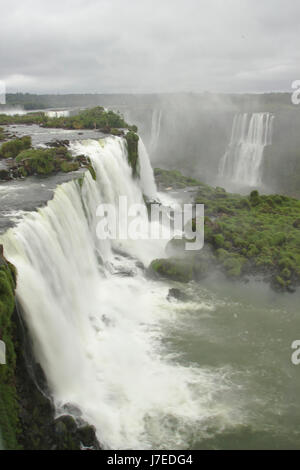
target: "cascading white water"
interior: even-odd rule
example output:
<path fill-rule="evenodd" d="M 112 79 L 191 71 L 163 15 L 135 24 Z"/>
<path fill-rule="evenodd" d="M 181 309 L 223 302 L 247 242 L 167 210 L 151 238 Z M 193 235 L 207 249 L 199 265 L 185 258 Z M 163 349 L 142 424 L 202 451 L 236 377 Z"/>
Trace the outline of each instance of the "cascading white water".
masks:
<path fill-rule="evenodd" d="M 156 191 L 152 169 L 149 162 L 147 153 L 142 153 L 142 159 L 140 163 L 141 176 L 140 180 L 132 179 L 132 170 L 128 164 L 126 144 L 123 139 L 117 139 L 109 138 L 101 141 L 89 140 L 71 144 L 71 150 L 76 154 L 84 154 L 91 158 L 97 175 L 97 185 L 93 184 L 88 191 L 83 187 L 84 196 L 87 198 L 86 209 L 91 226 L 92 233 L 96 234 L 96 227 L 97 221 L 95 215 L 98 204 L 102 202 L 116 206 L 119 201 L 119 196 L 126 196 L 128 207 L 137 204 L 144 205 L 143 193 L 151 197 L 155 197 Z M 112 247 L 128 253 L 137 258 L 147 266 L 153 259 L 164 255 L 164 251 L 165 241 L 125 240 L 118 239 L 111 242 L 101 240 L 99 250 L 103 251 L 103 244 L 109 245 L 109 255 L 110 257 Z M 97 239 L 94 244 L 99 245 L 99 240 Z M 148 223 L 145 219 L 144 224 Z"/>
<path fill-rule="evenodd" d="M 153 153 L 157 148 L 159 140 L 161 127 L 162 114 L 162 110 L 154 109 L 152 113 L 151 132 L 150 144 L 149 149 L 150 147 L 150 153 Z"/>
<path fill-rule="evenodd" d="M 14 106 L 10 108 L 8 107 L 1 108 L 1 114 L 4 114 L 9 116 L 20 115 L 24 115 L 28 113 L 30 111 L 27 111 L 22 108 L 17 106 Z"/>
<path fill-rule="evenodd" d="M 120 138 L 109 138 L 104 141 L 89 141 L 73 144 L 72 150 L 90 156 L 97 175 L 96 182 L 87 172 L 82 183 L 71 181 L 58 187 L 52 200 L 45 207 L 26 215 L 16 228 L 9 230 L 1 239 L 7 257 L 16 265 L 18 272 L 17 294 L 34 344 L 35 354 L 45 371 L 54 399 L 58 414 L 63 413 L 67 403 L 79 409 L 83 419 L 95 426 L 100 443 L 106 448 L 189 448 L 195 434 L 205 436 L 209 426 L 221 429 L 232 421 L 232 405 L 226 402 L 227 379 L 226 370 L 211 370 L 177 363 L 173 355 L 168 354 L 161 341 L 164 334 L 164 324 L 176 317 L 176 308 L 166 300 L 168 285 L 147 280 L 136 261 L 161 256 L 162 247 L 131 242 L 121 245 L 121 241 L 98 240 L 95 234 L 97 205 L 101 202 L 115 203 L 120 195 L 126 195 L 129 201 L 142 202 L 142 192 L 137 181 L 132 178 L 124 143 Z M 119 247 L 134 258 L 114 253 L 114 249 Z M 130 276 L 124 276 L 123 271 L 129 272 Z"/>
<path fill-rule="evenodd" d="M 272 141 L 272 133 L 274 116 L 269 113 L 254 113 L 251 115 L 245 113 L 235 115 L 233 122 L 230 142 L 228 148 L 220 162 L 219 169 L 219 179 L 242 186 L 259 186 L 262 181 L 262 177 L 261 170 L 264 150 L 267 145 L 271 145 Z"/>
<path fill-rule="evenodd" d="M 147 197 L 151 199 L 155 199 L 157 195 L 157 189 L 155 181 L 154 176 L 153 170 L 150 162 L 148 153 L 144 144 L 140 136 L 138 147 L 139 156 L 140 176 L 141 184 L 143 192 Z"/>
<path fill-rule="evenodd" d="M 45 113 L 47 117 L 54 118 L 67 117 L 71 114 L 70 113 L 68 110 L 62 110 L 60 111 L 48 111 Z"/>

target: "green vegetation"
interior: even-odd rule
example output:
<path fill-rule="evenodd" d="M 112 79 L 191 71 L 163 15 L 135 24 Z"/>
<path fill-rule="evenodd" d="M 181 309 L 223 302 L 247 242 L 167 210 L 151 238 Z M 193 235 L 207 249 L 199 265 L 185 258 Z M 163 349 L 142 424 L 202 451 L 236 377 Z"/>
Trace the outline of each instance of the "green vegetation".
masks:
<path fill-rule="evenodd" d="M 135 132 L 131 131 L 130 131 L 125 135 L 125 139 L 127 143 L 128 157 L 128 161 L 132 169 L 133 175 L 136 176 L 138 172 L 138 145 L 139 137 Z"/>
<path fill-rule="evenodd" d="M 0 158 L 16 158 L 17 155 L 22 151 L 31 147 L 31 137 L 29 136 L 23 136 L 25 137 L 15 139 L 8 142 L 3 143 L 1 147 L 0 148 Z"/>
<path fill-rule="evenodd" d="M 213 246 L 218 260 L 226 272 L 231 276 L 236 277 L 244 272 L 267 272 L 271 275 L 272 281 L 276 286 L 288 290 L 300 281 L 300 232 L 297 221 L 300 215 L 300 201 L 286 196 L 278 195 L 259 195 L 258 191 L 253 191 L 249 196 L 231 195 L 220 188 L 213 189 L 204 187 L 199 190 L 195 203 L 203 203 L 205 207 L 205 240 Z"/>
<path fill-rule="evenodd" d="M 197 186 L 202 184 L 194 178 L 187 177 L 182 175 L 180 171 L 174 170 L 170 170 L 170 171 L 158 168 L 154 168 L 154 173 L 158 186 L 164 188 L 171 187 L 177 189 L 183 188 L 189 186 Z"/>
<path fill-rule="evenodd" d="M 198 182 L 198 190 L 194 202 L 205 205 L 205 247 L 211 249 L 206 251 L 206 265 L 210 257 L 209 264 L 217 266 L 227 275 L 232 278 L 238 278 L 245 274 L 262 274 L 276 289 L 292 291 L 300 282 L 300 200 L 282 195 L 261 195 L 255 190 L 248 196 L 227 193 L 223 188 L 213 188 L 205 184 Z M 191 256 L 183 248 L 183 240 L 173 240 L 168 246 L 173 249 L 172 256 L 176 256 L 174 249 L 193 266 L 194 276 L 196 271 L 203 273 L 203 254 L 204 250 Z M 171 179 L 174 172 L 170 172 Z"/>
<path fill-rule="evenodd" d="M 68 161 L 63 160 L 60 164 L 60 167 L 61 171 L 65 172 L 65 173 L 78 170 L 79 168 L 79 163 L 75 161 L 70 162 Z"/>
<path fill-rule="evenodd" d="M 152 261 L 150 267 L 150 271 L 159 275 L 163 277 L 166 277 L 172 280 L 182 282 L 188 282 L 193 279 L 193 265 L 189 261 L 189 260 L 177 258 L 171 258 L 167 259 L 159 259 Z"/>
<path fill-rule="evenodd" d="M 106 133 L 118 136 L 125 136 L 126 141 L 128 150 L 128 160 L 132 168 L 133 175 L 137 175 L 138 171 L 138 142 L 137 127 L 128 125 L 120 114 L 112 111 L 106 111 L 103 107 L 100 106 L 84 110 L 73 116 L 52 118 L 45 116 L 44 113 L 30 113 L 26 115 L 18 115 L 12 116 L 0 115 L 0 124 L 37 124 L 44 127 L 54 128 L 77 129 L 98 129 Z M 27 136 L 3 143 L 0 149 L 0 158 L 14 158 L 17 165 L 13 172 L 5 169 L 0 175 L 0 179 L 5 180 L 20 176 L 24 177 L 34 174 L 47 175 L 57 171 L 67 172 L 77 170 L 80 165 L 89 168 L 93 178 L 95 179 L 95 173 L 90 162 L 86 157 L 82 157 L 71 160 L 70 154 L 62 147 L 55 149 L 31 149 L 31 138 Z M 126 136 L 123 129 L 128 129 Z M 1 138 L 1 127 L 0 129 L 0 140 Z"/>
<path fill-rule="evenodd" d="M 1 126 L 0 129 L 0 141 L 3 141 L 6 137 L 6 135 L 4 130 Z"/>
<path fill-rule="evenodd" d="M 88 168 L 93 179 L 94 180 L 96 180 L 96 173 L 94 167 L 91 165 L 89 165 Z"/>
<path fill-rule="evenodd" d="M 35 113 L 30 113 L 23 115 L 10 115 L 0 114 L 0 125 L 24 124 L 28 124 L 29 125 L 33 124 L 42 125 L 46 123 L 49 118 L 43 113 L 41 112 L 37 112 Z"/>
<path fill-rule="evenodd" d="M 13 158 L 14 162 L 10 169 L 4 169 L 0 171 L 0 180 L 8 180 L 14 177 L 24 177 L 36 174 L 45 176 L 60 171 L 69 172 L 78 170 L 80 166 L 90 168 L 91 164 L 89 159 L 82 155 L 74 158 L 65 146 L 61 146 L 52 148 L 31 148 L 31 139 L 28 135 L 19 139 L 15 139 L 5 143 L 0 148 L 0 155 L 3 158 Z"/>
<path fill-rule="evenodd" d="M 128 128 L 128 124 L 124 120 L 120 114 L 115 113 L 112 111 L 105 111 L 103 107 L 99 106 L 94 108 L 88 109 L 80 112 L 76 115 L 68 117 L 48 118 L 44 125 L 46 127 L 53 127 L 73 129 L 102 129 L 109 130 L 112 128 L 116 129 L 121 128 Z"/>
<path fill-rule="evenodd" d="M 62 171 L 65 172 L 74 171 L 79 168 L 79 163 L 73 160 L 71 155 L 65 147 L 57 147 L 59 148 L 35 149 L 31 149 L 25 150 L 19 153 L 16 159 L 16 163 L 20 164 L 19 171 L 22 167 L 23 176 L 34 175 L 32 174 L 48 175 L 54 172 Z"/>
<path fill-rule="evenodd" d="M 35 124 L 49 128 L 82 129 L 100 129 L 106 132 L 111 132 L 111 129 L 115 135 L 120 135 L 119 129 L 128 129 L 136 132 L 137 130 L 136 126 L 130 126 L 126 123 L 121 115 L 112 111 L 106 111 L 101 105 L 96 107 L 84 110 L 73 116 L 51 117 L 46 116 L 43 112 L 30 113 L 23 115 L 17 115 L 11 116 L 0 114 L 0 125 L 21 124 Z"/>
<path fill-rule="evenodd" d="M 15 303 L 16 269 L 0 255 L 0 336 L 6 345 L 6 365 L 0 365 L 0 420 L 3 440 L 6 449 L 18 449 L 18 445 L 17 438 L 19 422 L 18 417 L 18 406 L 15 380 L 16 356 L 13 340 L 14 328 L 12 320 L 12 315 L 14 311 Z"/>

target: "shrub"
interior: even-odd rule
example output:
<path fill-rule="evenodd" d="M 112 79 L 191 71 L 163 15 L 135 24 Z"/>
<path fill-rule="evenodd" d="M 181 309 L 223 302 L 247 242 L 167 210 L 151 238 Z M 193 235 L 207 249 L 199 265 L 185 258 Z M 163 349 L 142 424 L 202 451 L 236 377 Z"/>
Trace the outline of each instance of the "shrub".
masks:
<path fill-rule="evenodd" d="M 63 161 L 62 161 L 60 166 L 62 171 L 65 172 L 69 172 L 78 170 L 79 166 L 79 163 L 74 161 L 75 162 Z"/>
<path fill-rule="evenodd" d="M 222 248 L 224 246 L 224 242 L 225 242 L 224 238 L 222 234 L 218 234 L 213 237 L 214 243 L 214 245 L 218 248 Z"/>
<path fill-rule="evenodd" d="M 2 145 L 0 149 L 0 157 L 3 158 L 15 158 L 22 150 L 29 149 L 31 146 L 31 137 L 29 136 L 23 136 L 25 137 L 15 139 L 10 141 L 3 144 Z"/>
<path fill-rule="evenodd" d="M 281 276 L 285 279 L 290 279 L 291 275 L 291 271 L 287 268 L 284 268 L 281 274 L 283 275 Z"/>
<path fill-rule="evenodd" d="M 127 133 L 125 137 L 127 144 L 128 157 L 128 161 L 132 169 L 132 170 L 134 177 L 137 173 L 138 155 L 138 146 L 139 136 L 135 133 L 132 131 L 127 132 Z"/>
<path fill-rule="evenodd" d="M 256 206 L 257 205 L 260 203 L 260 198 L 259 194 L 257 190 L 255 190 L 250 193 L 250 202 L 252 206 Z"/>
<path fill-rule="evenodd" d="M 150 271 L 154 272 L 160 275 L 160 276 L 168 278 L 175 281 L 184 282 L 188 282 L 193 279 L 193 265 L 191 260 L 184 259 L 169 258 L 171 259 L 159 259 L 152 261 L 150 267 Z"/>

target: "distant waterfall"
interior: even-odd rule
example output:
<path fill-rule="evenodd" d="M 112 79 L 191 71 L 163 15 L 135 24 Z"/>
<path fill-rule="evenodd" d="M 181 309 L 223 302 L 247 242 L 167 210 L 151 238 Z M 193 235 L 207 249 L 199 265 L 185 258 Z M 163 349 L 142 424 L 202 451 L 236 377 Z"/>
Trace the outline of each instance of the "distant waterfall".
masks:
<path fill-rule="evenodd" d="M 62 110 L 60 111 L 49 111 L 45 112 L 46 116 L 52 118 L 68 117 L 70 114 L 71 113 L 67 110 Z"/>
<path fill-rule="evenodd" d="M 272 144 L 272 133 L 274 116 L 269 113 L 254 113 L 251 115 L 245 113 L 235 115 L 233 122 L 231 137 L 228 148 L 220 162 L 219 169 L 219 178 L 231 183 L 243 186 L 257 186 L 261 184 L 261 166 L 265 147 Z"/>
<path fill-rule="evenodd" d="M 151 199 L 155 199 L 157 192 L 156 184 L 155 182 L 154 175 L 147 150 L 140 136 L 139 141 L 139 146 L 138 148 L 139 156 L 140 174 L 141 186 L 144 194 Z"/>
<path fill-rule="evenodd" d="M 157 109 L 154 109 L 152 115 L 151 129 L 150 148 L 150 153 L 153 153 L 157 148 L 159 140 L 161 127 L 162 111 Z"/>

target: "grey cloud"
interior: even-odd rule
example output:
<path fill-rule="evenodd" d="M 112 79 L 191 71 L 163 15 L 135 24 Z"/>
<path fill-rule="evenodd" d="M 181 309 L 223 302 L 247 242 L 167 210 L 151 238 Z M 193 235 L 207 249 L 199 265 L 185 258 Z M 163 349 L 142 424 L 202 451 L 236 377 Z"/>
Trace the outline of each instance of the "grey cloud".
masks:
<path fill-rule="evenodd" d="M 298 45 L 300 4 L 294 0 L 168 0 L 57 0 L 51 2 L 43 0 L 6 1 L 0 0 L 0 79 L 5 80 L 9 91 L 64 92 L 156 92 L 179 91 L 256 91 L 289 90 L 291 82 L 300 77 L 300 54 Z"/>

